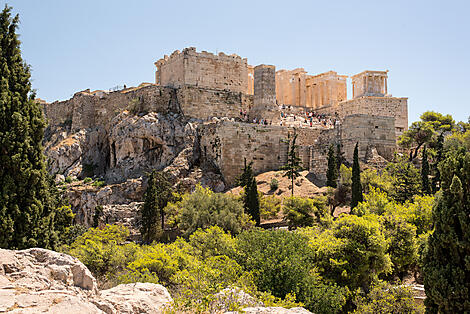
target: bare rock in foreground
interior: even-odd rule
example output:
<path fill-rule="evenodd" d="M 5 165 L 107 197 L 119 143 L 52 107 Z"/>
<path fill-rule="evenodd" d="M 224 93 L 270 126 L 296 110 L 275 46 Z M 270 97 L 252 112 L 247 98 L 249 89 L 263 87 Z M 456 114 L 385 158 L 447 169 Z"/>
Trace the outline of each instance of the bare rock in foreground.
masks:
<path fill-rule="evenodd" d="M 68 255 L 44 249 L 33 248 L 27 250 L 17 251 L 0 249 L 0 312 L 19 313 L 35 313 L 42 312 L 71 314 L 76 313 L 162 313 L 164 306 L 173 301 L 166 288 L 160 285 L 148 283 L 141 283 L 120 285 L 111 289 L 100 291 L 98 290 L 96 281 L 89 270 L 77 259 Z"/>

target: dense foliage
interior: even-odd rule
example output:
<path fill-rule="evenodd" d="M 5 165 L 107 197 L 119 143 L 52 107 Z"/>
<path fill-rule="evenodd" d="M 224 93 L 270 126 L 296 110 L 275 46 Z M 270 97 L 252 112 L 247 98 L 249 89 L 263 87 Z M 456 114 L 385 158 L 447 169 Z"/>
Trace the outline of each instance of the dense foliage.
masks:
<path fill-rule="evenodd" d="M 200 228 L 207 228 L 211 226 L 218 226 L 227 232 L 233 234 L 237 234 L 244 230 L 252 226 L 249 215 L 245 214 L 243 205 L 238 198 L 229 194 L 215 193 L 208 188 L 197 186 L 193 193 L 183 195 L 181 200 L 177 202 L 169 204 L 167 211 L 173 214 L 172 223 L 177 226 L 184 236 L 187 237 Z"/>
<path fill-rule="evenodd" d="M 470 215 L 470 155 L 468 143 L 462 142 L 456 142 L 456 147 L 448 152 L 443 160 L 439 165 L 442 183 L 441 189 L 438 193 L 432 215 L 434 230 L 429 237 L 428 244 L 424 258 L 424 281 L 427 297 L 425 304 L 429 313 L 443 312 L 448 313 L 461 313 L 470 311 Z"/>
<path fill-rule="evenodd" d="M 56 247 L 60 240 L 60 236 L 71 223 L 73 217 L 69 208 L 61 207 L 54 194 L 53 187 L 46 170 L 42 144 L 45 122 L 40 104 L 34 99 L 35 95 L 31 88 L 30 77 L 30 68 L 22 59 L 20 47 L 20 42 L 16 33 L 19 21 L 19 16 L 11 17 L 11 7 L 6 6 L 0 14 L 0 248 L 24 248 L 36 246 L 52 248 Z"/>
<path fill-rule="evenodd" d="M 294 229 L 298 227 L 305 227 L 312 226 L 315 224 L 326 224 L 328 221 L 328 209 L 325 198 L 319 198 L 313 199 L 297 197 L 290 197 L 286 199 L 285 198 L 283 206 L 285 218 L 288 222 L 290 229 Z"/>

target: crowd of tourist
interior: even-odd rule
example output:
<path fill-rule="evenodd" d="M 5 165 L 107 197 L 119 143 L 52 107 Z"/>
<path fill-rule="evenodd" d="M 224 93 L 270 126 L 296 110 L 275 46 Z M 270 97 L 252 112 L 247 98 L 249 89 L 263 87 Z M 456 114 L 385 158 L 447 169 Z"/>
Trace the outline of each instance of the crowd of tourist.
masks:
<path fill-rule="evenodd" d="M 308 110 L 299 112 L 293 112 L 292 106 L 279 105 L 280 115 L 279 126 L 303 127 L 314 127 L 333 128 L 340 123 L 336 113 L 334 117 L 323 113 L 318 113 L 312 110 Z M 240 110 L 240 120 L 244 122 L 249 123 L 264 125 L 272 125 L 274 121 L 263 118 L 256 118 L 250 119 L 249 115 L 247 110 Z"/>
<path fill-rule="evenodd" d="M 270 121 L 266 119 L 261 118 L 259 119 L 255 117 L 251 121 L 246 110 L 240 110 L 240 118 L 243 122 L 256 124 L 265 125 L 272 125 L 272 120 Z"/>
<path fill-rule="evenodd" d="M 302 127 L 317 127 L 332 128 L 339 124 L 339 119 L 335 113 L 335 117 L 322 113 L 318 113 L 312 110 L 308 110 L 297 113 L 292 113 L 292 106 L 281 105 L 279 108 L 281 112 L 280 115 L 280 125 L 289 126 L 296 125 Z"/>

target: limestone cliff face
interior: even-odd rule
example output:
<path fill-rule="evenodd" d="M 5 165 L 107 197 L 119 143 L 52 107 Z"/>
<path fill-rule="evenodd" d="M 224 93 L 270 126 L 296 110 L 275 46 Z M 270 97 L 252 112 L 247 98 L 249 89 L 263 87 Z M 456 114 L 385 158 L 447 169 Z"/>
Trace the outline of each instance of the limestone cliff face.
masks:
<path fill-rule="evenodd" d="M 74 132 L 61 126 L 55 126 L 55 131 L 48 131 L 53 134 L 46 143 L 45 153 L 49 160 L 49 169 L 52 174 L 61 174 L 65 176 L 74 176 L 80 178 L 96 176 L 101 176 L 109 182 L 122 182 L 130 178 L 138 178 L 146 171 L 153 169 L 162 169 L 170 165 L 180 152 L 186 149 L 194 150 L 196 135 L 196 127 L 192 123 L 184 121 L 179 114 L 164 114 L 153 112 L 142 115 L 135 115 L 126 110 L 112 119 L 109 128 L 97 127 L 78 130 Z M 191 156 L 189 163 L 196 157 Z"/>
<path fill-rule="evenodd" d="M 125 224 L 136 233 L 139 226 L 137 211 L 145 189 L 145 174 L 154 169 L 167 171 L 172 175 L 173 183 L 190 190 L 198 183 L 220 192 L 226 188 L 225 183 L 217 168 L 212 163 L 201 161 L 198 132 L 199 120 L 189 119 L 176 109 L 172 111 L 160 110 L 150 103 L 143 102 L 139 108 L 132 107 L 108 116 L 108 120 L 101 125 L 89 125 L 85 128 L 74 128 L 75 122 L 59 123 L 49 120 L 50 125 L 46 131 L 45 143 L 45 153 L 48 159 L 50 173 L 56 176 L 56 181 L 64 181 L 66 177 L 81 180 L 87 177 L 107 182 L 105 187 L 99 187 L 82 182 L 75 182 L 67 185 L 66 193 L 76 217 L 76 222 L 90 226 L 95 220 L 95 209 L 99 206 L 105 209 L 98 219 L 100 223 L 120 222 Z M 85 96 L 79 96 L 79 100 Z M 149 111 L 152 107 L 155 111 Z"/>
<path fill-rule="evenodd" d="M 106 178 L 111 181 L 122 181 L 123 178 L 141 176 L 145 170 L 152 169 L 162 169 L 170 165 L 175 158 L 185 149 L 194 150 L 196 135 L 196 127 L 189 122 L 184 122 L 178 114 L 173 114 L 163 115 L 159 113 L 149 113 L 143 116 L 135 116 L 126 111 L 113 118 L 111 122 L 112 127 L 109 131 L 108 140 L 110 149 L 109 162 L 109 166 L 106 174 Z M 191 156 L 187 162 L 192 163 L 194 158 Z"/>

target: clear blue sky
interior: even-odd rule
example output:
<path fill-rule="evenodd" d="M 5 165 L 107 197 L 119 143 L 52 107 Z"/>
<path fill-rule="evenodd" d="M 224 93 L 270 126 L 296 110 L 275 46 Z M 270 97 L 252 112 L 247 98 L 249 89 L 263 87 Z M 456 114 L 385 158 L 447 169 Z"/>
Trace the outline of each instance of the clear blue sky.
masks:
<path fill-rule="evenodd" d="M 19 31 L 22 42 L 23 57 L 32 67 L 33 87 L 38 91 L 38 97 L 51 101 L 69 98 L 74 92 L 85 89 L 105 89 L 124 84 L 131 86 L 154 81 L 154 62 L 165 54 L 191 46 L 213 52 L 235 53 L 248 59 L 249 64 L 274 64 L 277 69 L 303 67 L 312 75 L 331 70 L 351 76 L 364 70 L 389 70 L 389 92 L 396 96 L 409 98 L 409 122 L 416 120 L 423 111 L 430 110 L 452 114 L 456 120 L 466 120 L 470 114 L 470 1 L 445 0 L 433 1 L 397 0 L 257 1 L 160 1 L 82 0 L 78 1 L 50 0 L 15 0 L 7 2 L 21 18 Z"/>

